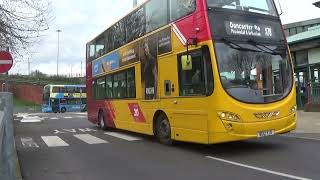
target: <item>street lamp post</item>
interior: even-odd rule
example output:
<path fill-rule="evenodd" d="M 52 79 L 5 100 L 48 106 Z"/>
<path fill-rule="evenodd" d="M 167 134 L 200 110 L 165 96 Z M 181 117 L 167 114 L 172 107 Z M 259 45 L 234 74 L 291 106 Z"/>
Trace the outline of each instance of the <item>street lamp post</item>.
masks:
<path fill-rule="evenodd" d="M 28 58 L 28 74 L 30 77 L 30 58 Z"/>
<path fill-rule="evenodd" d="M 82 77 L 82 67 L 83 69 L 82 64 L 83 63 L 81 59 L 81 70 L 80 77 Z"/>
<path fill-rule="evenodd" d="M 71 71 L 70 76 L 72 79 L 73 75 L 73 67 L 76 65 L 74 64 L 72 65 L 71 63 Z"/>
<path fill-rule="evenodd" d="M 60 49 L 60 35 L 59 35 L 61 31 L 59 28 L 56 32 L 58 33 L 58 40 L 57 55 L 57 76 L 59 76 L 59 55 L 60 51 L 59 53 Z"/>

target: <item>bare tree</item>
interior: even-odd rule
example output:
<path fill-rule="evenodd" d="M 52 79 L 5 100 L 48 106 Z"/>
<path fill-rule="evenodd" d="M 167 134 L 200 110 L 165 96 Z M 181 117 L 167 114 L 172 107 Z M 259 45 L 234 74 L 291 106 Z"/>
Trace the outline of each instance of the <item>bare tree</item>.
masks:
<path fill-rule="evenodd" d="M 16 55 L 22 55 L 27 48 L 33 43 L 34 43 L 41 34 L 43 32 L 49 29 L 48 25 L 50 8 L 50 4 L 49 0 L 0 0 L 0 49 L 9 48 L 11 52 Z"/>

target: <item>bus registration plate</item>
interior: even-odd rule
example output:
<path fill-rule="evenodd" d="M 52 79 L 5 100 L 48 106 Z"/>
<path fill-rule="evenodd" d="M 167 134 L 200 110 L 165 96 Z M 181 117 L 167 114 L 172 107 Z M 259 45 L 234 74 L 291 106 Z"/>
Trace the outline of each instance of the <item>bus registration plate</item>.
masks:
<path fill-rule="evenodd" d="M 275 130 L 268 130 L 266 131 L 261 131 L 257 133 L 257 137 L 260 138 L 268 136 L 271 136 L 275 134 Z"/>

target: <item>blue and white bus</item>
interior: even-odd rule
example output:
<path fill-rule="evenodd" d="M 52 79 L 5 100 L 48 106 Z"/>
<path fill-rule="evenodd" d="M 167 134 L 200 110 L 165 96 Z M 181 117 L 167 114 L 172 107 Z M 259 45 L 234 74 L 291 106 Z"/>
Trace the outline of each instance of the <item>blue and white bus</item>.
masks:
<path fill-rule="evenodd" d="M 72 112 L 81 111 L 85 111 L 86 109 L 86 89 L 85 85 L 47 85 L 44 87 L 43 94 L 43 99 L 42 112 L 47 113 L 51 112 L 58 113 Z"/>

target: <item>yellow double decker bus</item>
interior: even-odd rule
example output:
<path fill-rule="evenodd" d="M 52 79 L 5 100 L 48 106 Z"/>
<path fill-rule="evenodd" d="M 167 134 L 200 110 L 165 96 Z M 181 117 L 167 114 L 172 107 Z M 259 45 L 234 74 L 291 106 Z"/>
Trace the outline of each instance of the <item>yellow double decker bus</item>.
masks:
<path fill-rule="evenodd" d="M 209 144 L 234 141 L 267 136 L 290 132 L 296 128 L 296 97 L 293 78 L 293 70 L 288 48 L 280 19 L 273 0 L 257 0 L 253 1 L 239 0 L 148 0 L 115 23 L 87 44 L 87 74 L 86 79 L 87 93 L 88 119 L 102 128 L 116 128 L 156 136 L 162 144 L 171 144 L 173 140 Z"/>

